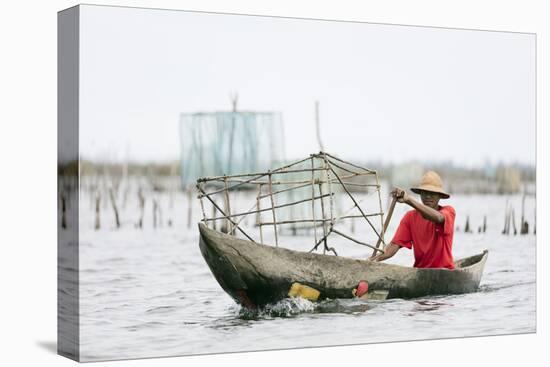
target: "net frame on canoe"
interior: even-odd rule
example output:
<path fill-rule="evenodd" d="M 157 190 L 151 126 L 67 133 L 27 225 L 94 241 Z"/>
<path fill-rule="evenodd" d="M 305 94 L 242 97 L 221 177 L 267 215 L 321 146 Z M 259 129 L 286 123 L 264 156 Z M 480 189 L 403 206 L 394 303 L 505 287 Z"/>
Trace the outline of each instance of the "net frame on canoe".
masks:
<path fill-rule="evenodd" d="M 202 222 L 207 226 L 218 221 L 224 221 L 223 232 L 234 234 L 238 231 L 250 241 L 264 245 L 263 227 L 271 226 L 274 232 L 275 246 L 279 246 L 278 231 L 279 226 L 310 223 L 314 232 L 314 245 L 309 252 L 316 251 L 322 243 L 323 253 L 331 252 L 337 256 L 336 250 L 328 245 L 328 238 L 334 234 L 360 245 L 373 249 L 373 255 L 380 252 L 384 253 L 385 242 L 384 237 L 387 226 L 382 208 L 381 189 L 377 171 L 348 162 L 326 152 L 319 152 L 308 157 L 266 172 L 251 173 L 198 178 L 196 186 L 203 216 Z M 364 221 L 376 236 L 376 245 L 359 240 L 341 230 L 336 230 L 335 225 L 340 222 L 357 218 Z M 246 188 L 250 189 L 257 188 L 256 202 L 252 208 L 243 212 L 232 212 L 229 192 Z M 279 210 L 311 201 L 312 217 L 286 220 L 278 220 L 277 215 Z M 374 190 L 378 200 L 378 212 L 367 212 L 354 197 L 352 191 L 361 189 Z M 276 205 L 274 198 L 278 195 L 311 186 L 311 197 Z M 354 206 L 341 215 L 336 217 L 334 197 L 338 190 L 351 199 Z M 242 219 L 250 215 L 256 215 L 256 225 L 259 229 L 259 241 L 255 239 L 241 227 Z M 212 215 L 208 216 L 205 209 L 205 199 L 212 203 Z M 262 221 L 260 213 L 271 212 L 271 221 Z M 260 201 L 269 197 L 270 206 L 261 208 Z M 223 208 L 214 200 L 215 195 L 223 196 Z M 380 221 L 380 230 L 373 223 L 377 216 Z M 320 214 L 315 205 L 315 200 L 320 200 Z M 373 184 L 362 180 L 368 177 L 373 178 Z M 321 235 L 317 234 L 317 227 L 322 227 Z M 358 214 L 352 215 L 348 213 L 357 210 Z M 283 188 L 274 190 L 274 186 Z M 292 177 L 300 174 L 299 178 Z M 303 167 L 306 163 L 310 167 Z M 284 179 L 290 175 L 291 179 Z M 264 187 L 268 190 L 264 194 Z"/>

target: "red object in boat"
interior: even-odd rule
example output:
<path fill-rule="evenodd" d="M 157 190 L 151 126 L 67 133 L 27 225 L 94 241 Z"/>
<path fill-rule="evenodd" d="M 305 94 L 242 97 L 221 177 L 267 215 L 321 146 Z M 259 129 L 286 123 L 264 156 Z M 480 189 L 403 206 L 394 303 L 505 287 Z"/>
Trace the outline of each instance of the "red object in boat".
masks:
<path fill-rule="evenodd" d="M 368 283 L 365 281 L 360 281 L 357 287 L 356 294 L 357 297 L 360 297 L 368 292 Z"/>

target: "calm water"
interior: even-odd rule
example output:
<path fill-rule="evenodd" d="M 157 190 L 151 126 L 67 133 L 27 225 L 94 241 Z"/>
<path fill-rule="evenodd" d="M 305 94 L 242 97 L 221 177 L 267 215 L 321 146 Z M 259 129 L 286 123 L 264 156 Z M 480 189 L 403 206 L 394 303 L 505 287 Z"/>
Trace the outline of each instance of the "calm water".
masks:
<path fill-rule="evenodd" d="M 123 228 L 115 231 L 109 208 L 103 208 L 102 229 L 93 231 L 93 212 L 86 200 L 82 201 L 81 214 L 80 283 L 81 359 L 89 360 L 115 359 L 335 345 L 534 332 L 536 324 L 536 302 L 535 235 L 532 234 L 534 199 L 526 200 L 526 216 L 532 230 L 528 236 L 501 236 L 506 198 L 495 196 L 456 196 L 448 201 L 458 212 L 456 224 L 461 230 L 455 234 L 454 249 L 455 258 L 471 255 L 488 248 L 489 256 L 479 292 L 465 295 L 431 297 L 409 300 L 396 299 L 382 302 L 353 300 L 329 300 L 314 304 L 304 300 L 286 300 L 268 307 L 259 314 L 250 314 L 241 309 L 218 285 L 200 254 L 196 227 L 186 230 L 186 198 L 177 196 L 175 208 L 170 210 L 165 197 L 164 227 L 153 229 L 151 216 L 146 217 L 143 231 L 135 229 L 133 224 L 139 213 L 131 204 L 121 213 Z M 343 243 L 336 246 L 343 256 L 366 257 L 370 252 L 361 247 Z M 293 248 L 310 249 L 311 237 L 292 237 L 288 235 L 279 239 Z M 468 214 L 475 232 L 486 214 L 488 232 L 466 234 L 462 232 Z M 411 266 L 413 261 L 412 252 L 404 249 L 388 262 Z M 390 231 L 391 235 L 406 208 L 398 205 Z M 521 208 L 521 197 L 509 198 L 515 207 L 518 227 Z M 166 225 L 168 217 L 175 223 L 171 228 Z"/>

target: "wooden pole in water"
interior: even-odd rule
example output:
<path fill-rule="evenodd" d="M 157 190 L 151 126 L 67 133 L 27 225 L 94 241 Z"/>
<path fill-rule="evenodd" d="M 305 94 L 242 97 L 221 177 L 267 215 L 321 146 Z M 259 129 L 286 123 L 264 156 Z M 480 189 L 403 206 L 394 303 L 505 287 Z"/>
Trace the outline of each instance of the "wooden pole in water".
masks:
<path fill-rule="evenodd" d="M 163 227 L 163 214 L 160 197 L 158 199 L 157 213 L 158 211 L 158 219 L 159 227 Z"/>
<path fill-rule="evenodd" d="M 522 202 L 521 217 L 521 222 L 520 224 L 521 232 L 523 232 L 524 222 L 524 216 L 525 202 L 525 198 L 526 196 L 524 191 L 522 198 Z"/>
<path fill-rule="evenodd" d="M 502 234 L 507 234 L 508 218 L 508 200 L 507 198 L 505 208 L 504 223 L 504 227 L 502 231 Z"/>
<path fill-rule="evenodd" d="M 63 193 L 61 196 L 61 204 L 62 208 L 61 213 L 61 228 L 65 229 L 67 228 L 66 215 L 66 201 L 65 196 Z"/>
<path fill-rule="evenodd" d="M 109 174 L 108 174 L 106 165 L 103 165 L 103 178 L 101 188 L 104 194 L 103 196 L 106 197 L 108 196 L 107 183 L 108 178 L 109 180 Z M 107 200 L 103 200 L 103 209 L 107 209 L 108 208 L 108 204 Z"/>
<path fill-rule="evenodd" d="M 153 228 L 156 228 L 157 226 L 157 213 L 158 203 L 156 199 L 156 198 L 153 197 Z"/>
<path fill-rule="evenodd" d="M 514 233 L 514 235 L 517 235 L 517 232 L 515 218 L 515 211 L 512 207 L 511 215 L 513 227 Z"/>
<path fill-rule="evenodd" d="M 511 207 L 508 207 L 507 205 L 506 216 L 506 221 L 504 234 L 508 235 L 510 234 L 511 218 Z"/>
<path fill-rule="evenodd" d="M 115 224 L 117 229 L 120 228 L 120 224 L 118 208 L 117 209 L 116 201 L 114 195 L 113 189 L 111 186 L 109 189 L 109 195 L 111 203 L 112 208 L 114 212 L 115 220 Z"/>
<path fill-rule="evenodd" d="M 138 198 L 140 210 L 140 215 L 138 223 L 138 228 L 142 229 L 143 227 L 143 223 L 145 204 L 145 199 L 143 195 L 141 187 L 139 188 L 138 189 Z"/>
<path fill-rule="evenodd" d="M 511 205 L 509 210 L 508 208 L 508 229 L 506 233 L 506 234 L 510 234 L 512 230 L 512 213 L 514 209 Z"/>
<path fill-rule="evenodd" d="M 95 230 L 101 229 L 100 228 L 100 209 L 101 196 L 99 190 L 98 192 L 95 199 L 95 214 L 96 212 L 95 219 L 95 224 L 94 226 Z"/>
<path fill-rule="evenodd" d="M 523 235 L 528 234 L 529 232 L 529 226 L 527 221 L 524 221 L 522 226 L 520 230 L 520 234 Z"/>
<path fill-rule="evenodd" d="M 525 219 L 525 214 L 524 216 L 525 208 L 525 200 L 526 196 L 525 192 L 524 192 L 522 200 L 522 208 L 521 221 L 520 234 L 523 235 L 528 234 L 529 230 L 529 226 L 527 221 Z"/>
<path fill-rule="evenodd" d="M 90 200 L 89 202 L 89 206 L 92 210 L 94 208 L 95 200 L 95 192 L 96 190 L 95 185 L 90 182 L 89 191 L 89 196 Z"/>
<path fill-rule="evenodd" d="M 130 189 L 130 185 L 129 182 L 126 182 L 124 186 L 123 196 L 122 207 L 124 209 L 126 208 L 127 204 L 127 200 Z"/>

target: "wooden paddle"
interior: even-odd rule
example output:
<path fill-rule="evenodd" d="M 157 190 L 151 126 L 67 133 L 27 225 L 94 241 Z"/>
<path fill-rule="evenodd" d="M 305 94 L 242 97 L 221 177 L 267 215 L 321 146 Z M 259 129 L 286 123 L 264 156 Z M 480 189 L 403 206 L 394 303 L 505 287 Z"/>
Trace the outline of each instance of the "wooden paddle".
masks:
<path fill-rule="evenodd" d="M 380 248 L 379 247 L 382 241 L 382 237 L 385 233 L 389 225 L 397 200 L 397 196 L 393 196 L 388 211 L 386 218 L 384 223 L 382 232 L 376 244 L 376 248 Z M 376 250 L 373 250 L 372 256 L 375 256 L 377 252 Z"/>

